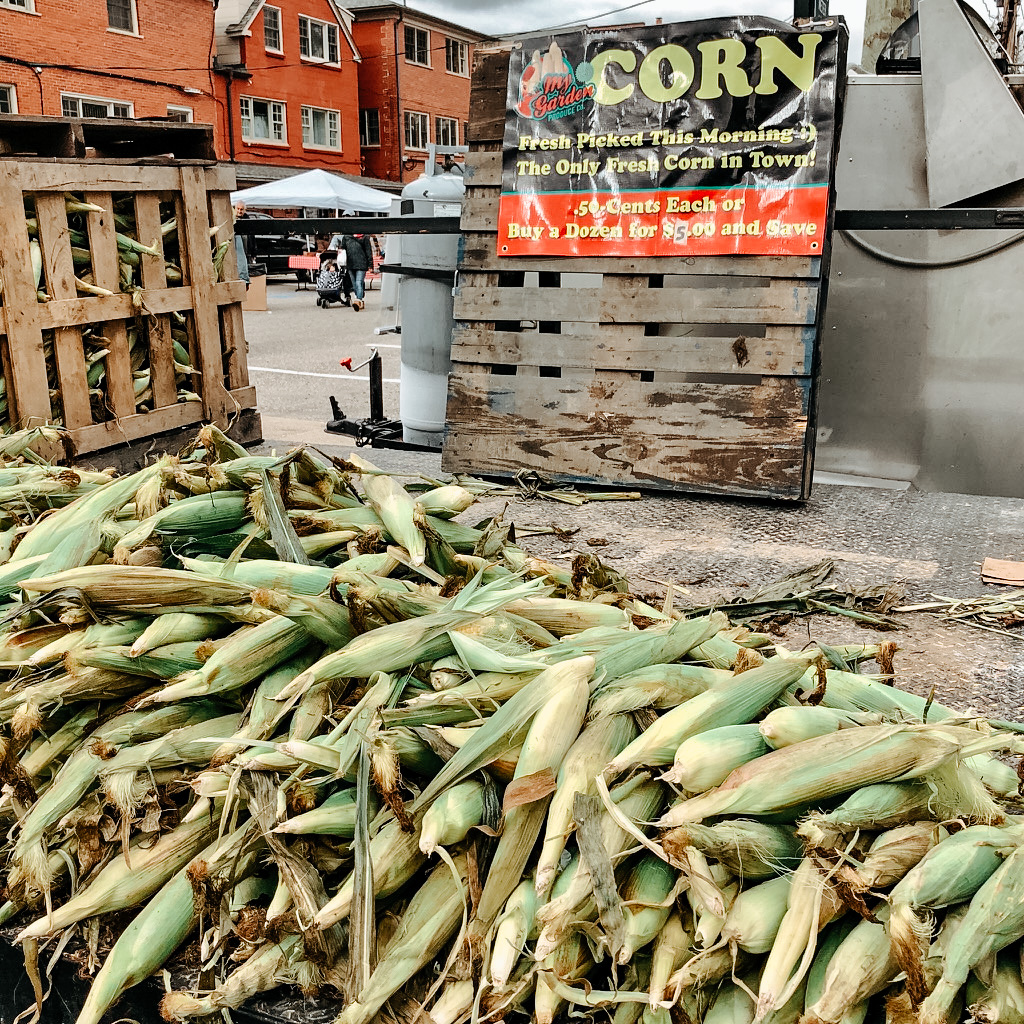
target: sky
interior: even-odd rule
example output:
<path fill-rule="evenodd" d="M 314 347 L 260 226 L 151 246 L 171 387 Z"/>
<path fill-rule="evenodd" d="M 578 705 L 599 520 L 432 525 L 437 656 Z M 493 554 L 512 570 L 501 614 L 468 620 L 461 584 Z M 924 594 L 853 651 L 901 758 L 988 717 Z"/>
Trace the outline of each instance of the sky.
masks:
<path fill-rule="evenodd" d="M 690 21 L 736 14 L 762 14 L 783 20 L 792 19 L 793 0 L 746 0 L 733 4 L 719 0 L 691 0 L 686 4 L 664 0 L 564 0 L 559 5 L 544 0 L 407 0 L 407 6 L 492 35 L 528 35 L 573 24 L 606 25 L 642 22 L 652 25 L 659 16 L 665 22 Z M 830 0 L 830 12 L 846 17 L 851 32 L 850 59 L 855 63 L 860 60 L 865 0 Z"/>

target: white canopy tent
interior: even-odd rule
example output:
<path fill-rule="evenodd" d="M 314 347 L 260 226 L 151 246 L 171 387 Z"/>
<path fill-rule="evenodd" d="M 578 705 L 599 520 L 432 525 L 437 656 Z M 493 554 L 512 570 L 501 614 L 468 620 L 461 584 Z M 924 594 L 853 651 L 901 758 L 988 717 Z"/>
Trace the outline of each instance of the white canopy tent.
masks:
<path fill-rule="evenodd" d="M 390 211 L 393 197 L 389 194 L 319 169 L 315 169 L 286 178 L 233 192 L 231 196 L 232 203 L 243 202 L 248 206 L 270 208 L 311 208 L 334 209 L 344 214 L 365 213 L 386 213 Z"/>

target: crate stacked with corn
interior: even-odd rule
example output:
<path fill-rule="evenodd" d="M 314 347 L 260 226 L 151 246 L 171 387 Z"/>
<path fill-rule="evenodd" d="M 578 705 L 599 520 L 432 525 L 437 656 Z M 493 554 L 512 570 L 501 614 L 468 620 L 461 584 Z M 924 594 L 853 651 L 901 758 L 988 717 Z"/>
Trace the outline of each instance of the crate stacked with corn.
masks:
<path fill-rule="evenodd" d="M 690 617 L 642 602 L 613 571 L 582 558 L 569 569 L 527 555 L 500 520 L 469 528 L 453 518 L 473 503 L 475 485 L 401 484 L 360 459 L 332 463 L 309 451 L 253 457 L 209 427 L 180 458 L 163 457 L 131 477 L 83 477 L 65 497 L 5 501 L 0 638 L 5 900 L 0 911 L 35 974 L 43 950 L 69 941 L 95 973 L 79 1024 L 97 1024 L 125 991 L 166 966 L 174 982 L 159 1006 L 169 1022 L 209 1016 L 284 986 L 336 1001 L 339 1024 L 422 1018 L 440 1024 L 521 1016 L 545 1023 L 575 1015 L 616 1022 L 805 1023 L 1022 1020 L 1021 940 L 1024 935 L 1024 819 L 1014 814 L 1018 777 L 998 755 L 1024 753 L 1024 727 L 959 715 L 857 669 L 892 650 L 861 644 L 793 652 L 714 613 Z M 11 454 L 0 474 L 47 470 L 6 438 Z"/>

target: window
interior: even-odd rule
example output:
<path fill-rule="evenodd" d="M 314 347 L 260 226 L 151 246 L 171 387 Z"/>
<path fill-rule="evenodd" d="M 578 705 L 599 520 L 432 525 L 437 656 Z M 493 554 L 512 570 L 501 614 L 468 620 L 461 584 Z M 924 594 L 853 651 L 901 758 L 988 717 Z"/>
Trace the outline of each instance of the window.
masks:
<path fill-rule="evenodd" d="M 429 119 L 427 114 L 406 111 L 405 116 L 405 144 L 407 148 L 425 150 L 429 141 Z"/>
<path fill-rule="evenodd" d="M 405 59 L 409 62 L 426 66 L 430 66 L 429 53 L 429 34 L 427 30 L 410 26 L 406 26 L 404 30 L 405 46 Z"/>
<path fill-rule="evenodd" d="M 446 42 L 446 68 L 448 72 L 460 75 L 468 75 L 468 45 L 464 42 L 447 37 Z"/>
<path fill-rule="evenodd" d="M 360 142 L 363 147 L 376 147 L 380 145 L 380 132 L 379 109 L 361 109 L 360 114 Z"/>
<path fill-rule="evenodd" d="M 17 113 L 16 91 L 14 85 L 0 84 L 0 114 L 10 114 Z"/>
<path fill-rule="evenodd" d="M 61 93 L 62 115 L 66 117 L 101 118 L 115 117 L 120 118 L 133 118 L 133 104 L 93 97 L 78 96 Z"/>
<path fill-rule="evenodd" d="M 193 108 L 187 106 L 167 105 L 167 116 L 177 121 L 191 123 L 194 119 L 194 115 Z"/>
<path fill-rule="evenodd" d="M 339 62 L 338 34 L 338 25 L 318 21 L 304 16 L 299 16 L 300 52 L 302 57 L 312 60 L 335 64 Z"/>
<path fill-rule="evenodd" d="M 318 108 L 304 105 L 301 109 L 303 145 L 336 149 L 340 149 L 340 115 L 338 111 Z"/>
<path fill-rule="evenodd" d="M 108 19 L 108 27 L 114 30 L 127 32 L 133 34 L 137 31 L 134 0 L 106 0 Z"/>
<path fill-rule="evenodd" d="M 241 96 L 240 101 L 241 131 L 243 140 L 259 142 L 283 143 L 287 141 L 285 126 L 285 106 L 284 102 Z"/>
<path fill-rule="evenodd" d="M 34 12 L 34 0 L 0 0 L 0 6 L 5 6 L 22 10 L 29 12 Z"/>
<path fill-rule="evenodd" d="M 435 144 L 443 146 L 458 146 L 458 123 L 456 119 L 438 116 L 435 120 Z"/>
<path fill-rule="evenodd" d="M 263 9 L 264 45 L 266 50 L 274 52 L 282 52 L 281 29 L 281 12 L 279 8 L 265 5 Z"/>

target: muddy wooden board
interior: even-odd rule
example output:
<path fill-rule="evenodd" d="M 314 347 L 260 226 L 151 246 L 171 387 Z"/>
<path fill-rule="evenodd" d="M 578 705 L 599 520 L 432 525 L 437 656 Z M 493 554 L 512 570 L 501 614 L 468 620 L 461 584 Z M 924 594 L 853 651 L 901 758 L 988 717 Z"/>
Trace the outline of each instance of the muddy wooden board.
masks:
<path fill-rule="evenodd" d="M 497 239 L 509 50 L 478 51 L 473 76 L 460 271 L 455 294 L 455 326 L 442 465 L 445 470 L 506 477 L 526 468 L 566 481 L 748 495 L 793 500 L 809 495 L 814 433 L 814 383 L 830 246 L 815 256 L 594 257 L 499 256 Z"/>

